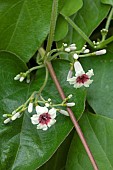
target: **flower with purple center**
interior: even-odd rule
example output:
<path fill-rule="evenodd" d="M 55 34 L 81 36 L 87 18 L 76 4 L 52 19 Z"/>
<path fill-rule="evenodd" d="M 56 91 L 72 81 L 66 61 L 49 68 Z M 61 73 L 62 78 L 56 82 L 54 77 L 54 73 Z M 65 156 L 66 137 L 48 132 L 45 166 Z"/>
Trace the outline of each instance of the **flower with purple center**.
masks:
<path fill-rule="evenodd" d="M 37 129 L 47 130 L 47 129 L 53 125 L 56 121 L 55 119 L 56 115 L 56 110 L 57 109 L 53 108 L 49 110 L 48 109 L 47 107 L 36 106 L 36 110 L 37 114 L 34 114 L 31 118 L 32 125 L 33 124 L 37 124 Z"/>
<path fill-rule="evenodd" d="M 67 80 L 69 83 L 74 85 L 74 88 L 79 88 L 83 86 L 88 87 L 89 87 L 89 85 L 94 81 L 90 79 L 94 74 L 93 71 L 93 69 L 89 70 L 88 71 L 86 74 L 82 67 L 79 61 L 76 61 L 74 64 L 75 72 L 76 72 L 75 76 L 68 78 Z"/>

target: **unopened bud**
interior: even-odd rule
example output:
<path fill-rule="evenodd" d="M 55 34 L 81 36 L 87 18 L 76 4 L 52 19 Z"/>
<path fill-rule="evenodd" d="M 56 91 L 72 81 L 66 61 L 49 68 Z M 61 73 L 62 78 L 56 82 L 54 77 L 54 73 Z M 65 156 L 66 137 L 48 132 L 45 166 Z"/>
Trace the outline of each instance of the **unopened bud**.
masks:
<path fill-rule="evenodd" d="M 106 49 L 104 49 L 102 50 L 97 51 L 96 50 L 95 55 L 101 55 L 106 54 Z"/>
<path fill-rule="evenodd" d="M 28 111 L 30 114 L 33 110 L 33 103 L 31 101 L 28 106 Z"/>
<path fill-rule="evenodd" d="M 4 124 L 5 124 L 9 123 L 11 119 L 10 118 L 6 118 L 8 119 L 4 120 Z"/>
<path fill-rule="evenodd" d="M 71 103 L 67 103 L 65 104 L 69 107 L 75 106 L 75 103 L 73 102 Z"/>
<path fill-rule="evenodd" d="M 24 79 L 23 75 L 22 78 L 21 76 L 19 81 L 22 82 Z"/>
<path fill-rule="evenodd" d="M 69 116 L 68 112 L 64 110 L 59 110 L 60 113 L 66 116 Z"/>
<path fill-rule="evenodd" d="M 19 116 L 20 118 L 20 113 L 18 111 L 16 114 L 12 116 L 11 120 L 14 120 L 18 118 Z"/>
<path fill-rule="evenodd" d="M 70 48 L 65 48 L 66 53 L 67 52 L 70 52 L 71 51 Z"/>
<path fill-rule="evenodd" d="M 77 60 L 79 57 L 79 55 L 75 53 L 73 56 L 73 58 Z"/>
<path fill-rule="evenodd" d="M 68 97 L 68 99 L 72 98 L 72 94 L 71 93 Z"/>

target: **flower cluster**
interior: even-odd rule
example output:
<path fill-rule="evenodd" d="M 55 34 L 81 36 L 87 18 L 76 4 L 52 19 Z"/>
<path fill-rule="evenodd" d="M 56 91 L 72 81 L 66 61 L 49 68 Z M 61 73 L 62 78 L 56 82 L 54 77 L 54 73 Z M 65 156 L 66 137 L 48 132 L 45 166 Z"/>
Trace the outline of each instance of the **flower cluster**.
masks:
<path fill-rule="evenodd" d="M 66 43 L 63 43 L 64 49 L 65 52 L 69 52 L 74 51 L 77 49 L 76 44 L 72 44 L 68 46 Z"/>
<path fill-rule="evenodd" d="M 75 74 L 76 75 L 72 77 L 70 73 L 70 70 L 67 77 L 67 80 L 69 83 L 74 85 L 74 88 L 79 88 L 83 86 L 88 87 L 89 87 L 89 85 L 94 81 L 90 79 L 94 74 L 93 71 L 93 69 L 89 70 L 86 74 L 82 67 L 79 61 L 76 61 L 74 64 Z"/>
<path fill-rule="evenodd" d="M 70 107 L 75 106 L 75 103 L 73 102 L 69 103 L 68 100 L 72 97 L 71 93 L 66 99 L 61 102 L 63 103 L 57 104 L 53 104 L 53 103 L 50 98 L 46 101 L 42 96 L 40 96 L 40 100 L 35 100 L 37 99 L 36 95 L 32 94 L 28 101 L 23 105 L 22 105 L 11 113 L 12 114 L 4 114 L 3 117 L 7 119 L 4 120 L 4 124 L 6 124 L 15 120 L 21 117 L 23 113 L 21 113 L 27 109 L 28 111 L 28 113 L 32 113 L 35 106 L 35 111 L 36 113 L 31 115 L 31 123 L 35 125 L 37 125 L 37 129 L 47 130 L 49 128 L 54 124 L 55 124 L 56 120 L 57 112 L 58 112 L 66 116 L 69 116 L 67 111 L 56 107 Z"/>
<path fill-rule="evenodd" d="M 14 121 L 22 116 L 23 113 L 26 109 L 31 115 L 31 123 L 35 125 L 37 125 L 37 129 L 47 130 L 49 128 L 54 124 L 55 124 L 56 120 L 57 112 L 58 112 L 66 116 L 69 116 L 68 112 L 64 109 L 61 108 L 64 107 L 71 107 L 75 106 L 75 103 L 73 102 L 69 103 L 68 101 L 72 96 L 71 94 L 66 98 L 59 104 L 53 104 L 52 100 L 50 98 L 47 100 L 46 100 L 41 96 L 41 92 L 34 92 L 31 96 L 24 104 L 20 106 L 10 114 L 4 114 L 3 117 L 5 118 L 4 123 L 5 124 Z M 106 49 L 104 49 L 90 53 L 90 51 L 87 47 L 87 45 L 84 45 L 81 50 L 77 50 L 76 44 L 67 45 L 66 43 L 63 43 L 63 45 L 60 50 L 56 50 L 59 51 L 61 50 L 64 53 L 68 53 L 72 56 L 72 60 L 71 67 L 69 71 L 67 76 L 67 80 L 69 83 L 69 84 L 74 86 L 74 88 L 79 88 L 83 86 L 88 87 L 94 81 L 90 78 L 94 75 L 93 70 L 94 69 L 87 70 L 89 71 L 85 73 L 85 72 L 81 64 L 78 60 L 81 57 L 86 57 L 92 55 L 102 55 L 106 53 Z M 21 82 L 26 79 L 26 82 L 29 83 L 30 81 L 30 72 L 37 69 L 44 67 L 44 65 L 40 65 L 30 69 L 24 73 L 17 74 L 14 78 L 14 80 L 18 80 Z M 73 69 L 74 67 L 75 74 L 73 77 Z M 98 43 L 93 42 L 97 47 Z M 35 108 L 35 115 L 34 112 L 34 106 Z M 53 50 L 54 52 L 56 51 L 54 50 Z"/>
<path fill-rule="evenodd" d="M 83 86 L 88 87 L 89 87 L 89 85 L 94 81 L 90 79 L 92 78 L 91 77 L 94 75 L 93 70 L 93 69 L 88 70 L 88 71 L 86 74 L 80 62 L 78 61 L 79 57 L 84 57 L 92 55 L 102 55 L 106 53 L 106 49 L 104 49 L 90 53 L 89 54 L 90 50 L 86 48 L 88 46 L 84 45 L 83 47 L 80 51 L 76 51 L 76 50 L 73 52 L 70 51 L 73 51 L 71 50 L 71 46 L 72 46 L 74 45 L 72 44 L 66 48 L 65 47 L 65 51 L 69 52 L 71 52 L 73 59 L 74 59 L 73 64 L 72 62 L 71 67 L 68 73 L 67 78 L 67 80 L 71 86 L 71 83 L 74 87 L 75 88 L 79 88 Z M 73 69 L 72 65 L 74 66 L 75 74 L 75 76 L 73 76 Z M 64 43 L 64 47 L 66 46 Z M 76 47 L 75 43 L 74 46 Z M 68 51 L 67 49 L 68 47 Z"/>
<path fill-rule="evenodd" d="M 37 129 L 39 129 L 46 130 L 53 125 L 56 121 L 55 117 L 56 119 L 56 109 L 54 108 L 50 109 L 50 110 L 46 107 L 36 106 L 36 113 L 38 114 L 34 114 L 31 118 L 31 120 L 32 124 L 37 125 Z"/>
<path fill-rule="evenodd" d="M 30 83 L 30 77 L 28 73 L 28 71 L 24 73 L 20 72 L 22 73 L 16 75 L 14 78 L 14 80 L 20 80 L 18 81 L 23 82 L 25 78 L 26 80 L 27 81 L 25 82 Z"/>

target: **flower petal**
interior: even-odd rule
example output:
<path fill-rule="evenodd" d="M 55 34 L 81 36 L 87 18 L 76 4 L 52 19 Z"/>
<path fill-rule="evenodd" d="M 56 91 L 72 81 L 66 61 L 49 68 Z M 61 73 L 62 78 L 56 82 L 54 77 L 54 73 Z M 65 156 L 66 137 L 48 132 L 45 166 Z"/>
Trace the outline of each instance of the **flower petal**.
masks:
<path fill-rule="evenodd" d="M 77 73 L 83 71 L 84 72 L 83 68 L 82 67 L 82 66 L 79 61 L 76 61 L 74 64 L 75 72 Z"/>
<path fill-rule="evenodd" d="M 74 84 L 76 81 L 76 77 L 72 76 L 74 77 L 68 79 L 67 81 L 71 84 Z"/>
<path fill-rule="evenodd" d="M 86 76 L 87 74 L 90 79 L 94 74 L 93 69 L 89 70 L 88 71 L 86 74 Z"/>
<path fill-rule="evenodd" d="M 36 110 L 37 114 L 41 114 L 49 112 L 48 111 L 48 109 L 46 107 L 36 106 Z"/>
<path fill-rule="evenodd" d="M 35 114 L 31 117 L 31 120 L 32 124 L 38 124 L 39 122 L 38 118 L 39 120 L 39 115 Z"/>
<path fill-rule="evenodd" d="M 90 87 L 89 86 L 93 81 L 94 80 L 90 80 L 90 79 L 84 83 L 85 88 L 86 87 Z"/>
<path fill-rule="evenodd" d="M 55 124 L 56 120 L 55 119 L 51 119 L 47 126 L 50 127 L 54 124 Z"/>
<path fill-rule="evenodd" d="M 81 83 L 75 83 L 74 86 L 74 88 L 79 88 L 83 86 L 83 84 Z"/>
<path fill-rule="evenodd" d="M 49 114 L 50 114 L 52 119 L 54 119 L 56 116 L 56 110 L 57 109 L 53 108 L 49 110 Z"/>

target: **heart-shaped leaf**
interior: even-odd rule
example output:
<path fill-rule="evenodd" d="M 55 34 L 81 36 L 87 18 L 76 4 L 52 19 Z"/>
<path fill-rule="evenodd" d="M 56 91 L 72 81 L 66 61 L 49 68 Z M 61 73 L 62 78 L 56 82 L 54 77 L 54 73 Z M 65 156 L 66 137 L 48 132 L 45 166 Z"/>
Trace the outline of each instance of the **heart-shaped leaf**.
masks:
<path fill-rule="evenodd" d="M 83 3 L 83 7 L 74 15 L 76 16 L 72 16 L 72 19 L 83 32 L 89 37 L 91 34 L 95 29 L 102 21 L 107 15 L 109 11 L 110 7 L 110 6 L 105 5 L 101 4 L 101 2 L 97 0 L 84 0 Z M 71 27 L 65 39 L 58 43 L 60 47 L 63 41 L 69 44 L 74 43 L 76 43 L 78 49 L 81 49 L 83 46 L 85 42 L 85 41 L 80 34 L 79 34 Z"/>
<path fill-rule="evenodd" d="M 4 0 L 5 1 L 0 0 L 0 33 L 1 31 L 0 38 L 0 42 L 1 40 L 0 46 L 0 50 L 3 50 L 10 51 L 21 57 L 23 60 L 27 62 L 33 55 L 40 46 L 44 40 L 46 38 L 49 31 L 50 21 L 51 12 L 52 4 L 52 0 L 48 1 L 48 0 L 43 1 L 39 0 L 32 0 L 32 2 L 28 0 L 22 0 L 24 1 L 16 0 L 8 0 L 10 1 Z"/>
<path fill-rule="evenodd" d="M 2 170 L 6 169 L 11 170 L 31 170 L 35 169 L 39 167 L 49 159 L 73 128 L 73 125 L 69 117 L 62 115 L 58 114 L 56 124 L 47 131 L 37 130 L 35 126 L 31 124 L 30 117 L 31 115 L 25 112 L 23 117 L 15 121 L 10 124 L 4 125 L 3 122 L 2 114 L 10 113 L 20 105 L 24 103 L 34 90 L 38 90 L 41 86 L 44 80 L 45 76 L 45 69 L 38 70 L 38 71 L 34 81 L 33 79 L 30 85 L 25 83 L 21 83 L 13 80 L 14 76 L 21 71 L 25 71 L 26 67 L 24 63 L 18 58 L 12 54 L 4 52 L 0 52 L 0 77 L 1 81 L 0 86 L 1 91 L 0 96 L 1 101 L 0 114 L 0 139 L 1 137 L 0 143 L 1 149 L 0 153 L 1 159 L 1 164 L 0 166 Z M 59 60 L 52 63 L 58 78 L 67 96 L 73 92 L 73 96 L 72 100 L 77 104 L 73 109 L 73 110 L 78 120 L 79 119 L 84 109 L 84 105 L 85 99 L 86 94 L 84 89 L 77 90 L 70 86 L 66 81 L 66 79 L 69 67 L 69 63 L 64 61 Z M 47 85 L 43 92 L 43 95 L 46 99 L 51 98 L 55 103 L 59 102 L 60 104 L 61 100 L 54 84 L 50 76 Z"/>
<path fill-rule="evenodd" d="M 62 39 L 67 35 L 68 31 L 68 24 L 66 20 L 60 15 L 59 14 L 56 25 L 55 32 L 54 40 L 57 41 L 58 41 Z"/>
<path fill-rule="evenodd" d="M 101 170 L 112 170 L 113 168 L 113 163 L 112 159 L 113 151 L 113 127 L 113 120 L 102 116 L 90 114 L 91 113 L 84 114 L 80 121 L 80 125 L 81 127 L 88 144 L 92 152 L 98 166 L 98 169 Z M 66 170 L 76 170 L 74 169 L 80 170 L 85 169 L 89 170 L 93 170 L 95 168 L 93 168 L 89 159 L 77 134 L 73 138 L 68 156 Z"/>
<path fill-rule="evenodd" d="M 77 0 L 69 0 L 71 1 L 65 0 L 64 6 L 63 7 L 60 12 L 62 14 L 66 16 L 69 16 L 77 12 L 82 6 L 83 5 L 83 1 L 81 0 L 75 1 Z"/>
<path fill-rule="evenodd" d="M 92 57 L 85 58 L 81 60 L 85 69 L 93 68 L 94 70 L 94 81 L 92 85 L 88 89 L 88 93 L 87 98 L 90 105 L 97 114 L 100 114 L 108 117 L 113 118 L 113 92 L 113 77 L 112 79 L 113 71 L 113 61 L 112 57 L 113 53 L 110 51 L 108 51 L 109 49 L 108 47 L 107 51 L 107 52 L 104 56 L 100 56 Z"/>

